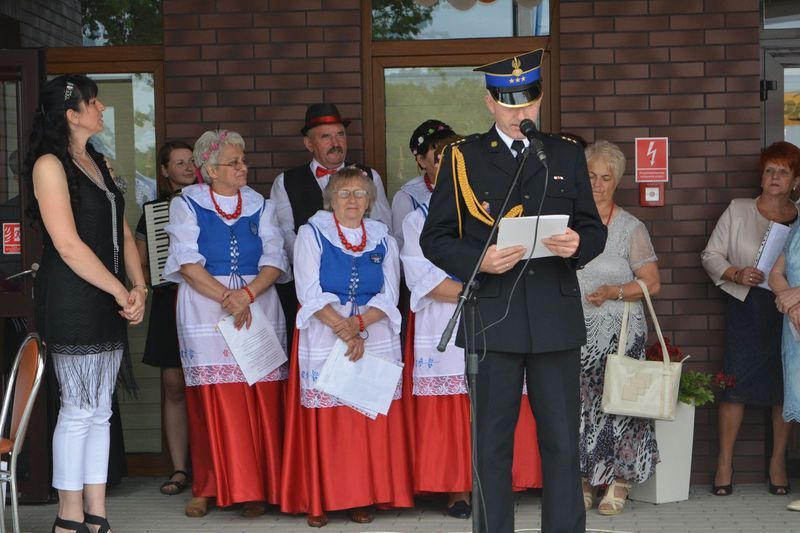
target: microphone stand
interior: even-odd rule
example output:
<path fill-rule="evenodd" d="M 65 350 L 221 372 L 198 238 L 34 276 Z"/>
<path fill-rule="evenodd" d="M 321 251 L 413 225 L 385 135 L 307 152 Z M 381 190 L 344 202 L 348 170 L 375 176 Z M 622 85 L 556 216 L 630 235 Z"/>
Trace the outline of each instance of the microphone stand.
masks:
<path fill-rule="evenodd" d="M 444 352 L 459 318 L 463 314 L 464 306 L 467 306 L 468 312 L 465 324 L 465 346 L 466 370 L 471 408 L 472 472 L 472 492 L 471 496 L 472 514 L 472 532 L 476 533 L 480 532 L 480 525 L 483 497 L 477 468 L 478 460 L 477 419 L 477 389 L 478 365 L 477 342 L 475 338 L 477 307 L 477 297 L 476 293 L 480 286 L 476 278 L 483 260 L 497 232 L 500 220 L 508 205 L 512 194 L 516 186 L 530 151 L 531 143 L 528 147 L 524 148 L 517 169 L 477 261 L 470 276 L 465 284 L 453 314 L 441 336 L 437 351 Z"/>

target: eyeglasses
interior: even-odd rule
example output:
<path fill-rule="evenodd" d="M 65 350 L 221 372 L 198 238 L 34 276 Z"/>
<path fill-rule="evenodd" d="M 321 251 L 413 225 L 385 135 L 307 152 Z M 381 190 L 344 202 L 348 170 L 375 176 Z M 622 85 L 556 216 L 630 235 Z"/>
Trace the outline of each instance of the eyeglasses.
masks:
<path fill-rule="evenodd" d="M 785 168 L 765 167 L 763 174 L 769 177 L 776 175 L 781 178 L 785 178 L 792 177 L 792 172 Z"/>
<path fill-rule="evenodd" d="M 368 191 L 361 189 L 352 190 L 344 189 L 340 189 L 334 192 L 341 199 L 347 199 L 351 197 L 351 195 L 357 199 L 361 199 L 368 196 Z"/>
<path fill-rule="evenodd" d="M 245 159 L 241 159 L 243 160 L 238 160 L 227 163 L 217 163 L 216 166 L 225 166 L 233 168 L 235 170 L 239 170 L 243 167 L 249 166 L 249 162 Z"/>

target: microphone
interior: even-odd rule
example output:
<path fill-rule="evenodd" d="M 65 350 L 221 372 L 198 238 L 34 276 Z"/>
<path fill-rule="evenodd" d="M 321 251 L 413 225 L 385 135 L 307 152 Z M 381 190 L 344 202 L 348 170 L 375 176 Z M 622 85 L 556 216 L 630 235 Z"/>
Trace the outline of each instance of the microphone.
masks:
<path fill-rule="evenodd" d="M 540 161 L 545 162 L 546 158 L 546 153 L 545 155 L 543 144 L 539 136 L 539 133 L 533 121 L 529 119 L 523 119 L 518 126 L 520 130 L 531 143 L 531 147 Z"/>

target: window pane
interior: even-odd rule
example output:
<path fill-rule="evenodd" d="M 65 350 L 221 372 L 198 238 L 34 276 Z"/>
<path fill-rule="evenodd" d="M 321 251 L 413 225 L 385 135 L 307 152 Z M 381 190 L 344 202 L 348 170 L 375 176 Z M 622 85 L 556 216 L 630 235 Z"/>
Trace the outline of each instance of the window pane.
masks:
<path fill-rule="evenodd" d="M 779 0 L 763 0 L 764 29 L 787 29 L 800 28 L 800 3 L 795 1 Z"/>
<path fill-rule="evenodd" d="M 484 76 L 480 73 L 473 72 L 471 67 L 444 67 L 440 68 L 389 68 L 384 70 L 386 133 L 386 159 L 388 192 L 391 196 L 407 181 L 420 174 L 416 162 L 409 149 L 409 140 L 414 129 L 425 120 L 433 118 L 446 122 L 460 135 L 487 131 L 494 121 L 484 105 L 483 98 L 485 93 Z"/>
<path fill-rule="evenodd" d="M 800 68 L 786 68 L 784 71 L 784 139 L 800 147 Z"/>
<path fill-rule="evenodd" d="M 373 40 L 448 39 L 529 36 L 549 35 L 550 25 L 549 12 L 550 0 L 456 0 L 372 0 Z"/>

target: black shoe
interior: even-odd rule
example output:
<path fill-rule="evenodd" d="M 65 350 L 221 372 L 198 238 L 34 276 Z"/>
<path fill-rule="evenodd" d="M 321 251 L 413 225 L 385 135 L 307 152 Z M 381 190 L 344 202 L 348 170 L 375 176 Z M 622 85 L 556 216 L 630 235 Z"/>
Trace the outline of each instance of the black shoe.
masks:
<path fill-rule="evenodd" d="M 84 517 L 86 524 L 96 525 L 100 526 L 97 533 L 109 533 L 111 530 L 109 523 L 106 518 L 86 513 L 84 513 Z"/>
<path fill-rule="evenodd" d="M 471 514 L 471 505 L 465 501 L 460 500 L 447 507 L 447 514 L 454 518 L 462 519 L 466 519 L 470 518 Z"/>
<path fill-rule="evenodd" d="M 732 469 L 731 478 L 731 482 L 726 485 L 712 485 L 711 491 L 713 495 L 720 496 L 730 496 L 733 492 L 733 471 Z"/>
<path fill-rule="evenodd" d="M 67 520 L 57 517 L 53 525 L 52 529 L 52 533 L 55 533 L 56 527 L 69 530 L 75 531 L 75 533 L 91 533 L 85 523 L 81 523 L 69 520 Z"/>
<path fill-rule="evenodd" d="M 789 494 L 791 490 L 789 482 L 785 485 L 774 485 L 770 479 L 768 483 L 768 489 L 770 494 L 783 496 Z"/>

